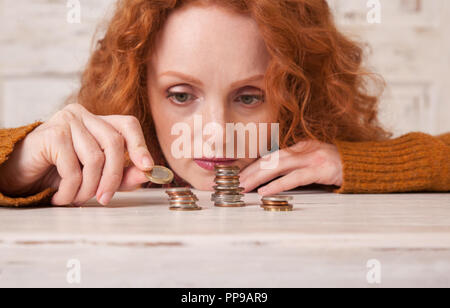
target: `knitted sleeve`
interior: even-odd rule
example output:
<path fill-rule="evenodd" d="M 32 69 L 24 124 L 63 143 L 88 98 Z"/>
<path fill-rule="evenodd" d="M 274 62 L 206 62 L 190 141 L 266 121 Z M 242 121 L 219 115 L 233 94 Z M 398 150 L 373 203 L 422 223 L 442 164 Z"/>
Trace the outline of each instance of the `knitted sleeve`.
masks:
<path fill-rule="evenodd" d="M 37 122 L 26 126 L 17 128 L 9 129 L 0 129 L 0 165 L 4 163 L 12 152 L 16 143 L 20 142 L 23 138 L 35 128 L 41 124 L 41 122 Z M 10 206 L 8 207 L 17 206 L 27 206 L 36 205 L 44 202 L 48 202 L 54 191 L 53 189 L 49 188 L 35 195 L 31 196 L 25 196 L 21 198 L 11 198 L 4 195 L 0 191 L 0 206 Z M 0 177 L 2 176 L 0 173 Z"/>
<path fill-rule="evenodd" d="M 343 185 L 334 192 L 341 193 L 381 193 L 404 192 L 416 192 L 423 191 L 450 192 L 450 133 L 434 136 L 418 132 L 413 132 L 397 138 L 385 141 L 373 142 L 352 142 L 340 141 L 336 142 L 343 164 Z"/>

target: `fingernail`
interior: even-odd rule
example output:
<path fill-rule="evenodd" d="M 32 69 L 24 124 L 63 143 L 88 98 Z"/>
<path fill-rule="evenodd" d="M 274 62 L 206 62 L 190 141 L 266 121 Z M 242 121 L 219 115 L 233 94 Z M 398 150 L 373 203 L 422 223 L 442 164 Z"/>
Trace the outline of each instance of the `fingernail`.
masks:
<path fill-rule="evenodd" d="M 99 203 L 105 206 L 109 203 L 113 196 L 113 193 L 107 192 L 105 193 L 104 193 L 101 197 L 99 201 Z"/>
<path fill-rule="evenodd" d="M 142 161 L 143 167 L 146 169 L 151 169 L 153 167 L 153 163 L 149 157 L 145 156 Z"/>

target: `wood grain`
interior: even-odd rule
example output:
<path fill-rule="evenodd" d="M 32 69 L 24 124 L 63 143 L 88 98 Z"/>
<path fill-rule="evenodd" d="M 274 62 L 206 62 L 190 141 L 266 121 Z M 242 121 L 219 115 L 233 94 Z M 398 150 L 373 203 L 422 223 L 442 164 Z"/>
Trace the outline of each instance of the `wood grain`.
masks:
<path fill-rule="evenodd" d="M 259 197 L 255 194 L 247 194 L 245 200 L 249 205 L 244 208 L 215 208 L 209 200 L 211 193 L 195 191 L 204 210 L 197 212 L 171 212 L 163 189 L 148 189 L 134 192 L 117 194 L 110 207 L 104 208 L 93 202 L 82 208 L 0 209 L 0 286 L 55 286 L 70 287 L 66 280 L 68 259 L 76 259 L 81 262 L 83 287 L 90 286 L 207 287 L 272 287 L 347 286 L 351 287 L 450 286 L 450 194 L 341 195 L 315 190 L 302 190 L 295 192 L 295 211 L 287 213 L 264 212 L 259 206 Z M 382 285 L 370 285 L 367 281 L 367 260 L 378 259 L 382 266 Z"/>

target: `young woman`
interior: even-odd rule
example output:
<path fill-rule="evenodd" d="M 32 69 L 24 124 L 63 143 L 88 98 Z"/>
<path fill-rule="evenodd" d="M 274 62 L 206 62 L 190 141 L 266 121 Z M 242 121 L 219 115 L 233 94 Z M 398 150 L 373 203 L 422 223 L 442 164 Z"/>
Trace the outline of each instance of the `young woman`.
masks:
<path fill-rule="evenodd" d="M 57 113 L 49 121 L 20 128 L 0 131 L 0 205 L 28 205 L 51 201 L 53 205 L 82 204 L 95 196 L 101 204 L 107 205 L 116 191 L 133 189 L 147 182 L 144 172 L 156 164 L 167 164 L 177 175 L 176 185 L 191 184 L 195 189 L 212 190 L 214 173 L 211 169 L 219 162 L 238 165 L 242 169 L 241 182 L 248 192 L 262 185 L 258 192 L 265 196 L 313 183 L 336 186 L 339 193 L 368 193 L 418 191 L 450 191 L 450 134 L 435 137 L 421 133 L 412 133 L 395 139 L 378 124 L 377 117 L 378 92 L 370 94 L 367 88 L 379 88 L 381 81 L 361 68 L 362 52 L 360 47 L 337 31 L 326 0 L 124 0 L 119 3 L 103 39 L 99 40 L 83 75 L 81 87 L 75 102 Z M 194 132 L 196 115 L 205 123 L 212 122 L 223 126 L 227 123 L 280 123 L 279 149 L 271 149 L 279 158 L 278 168 L 260 169 L 260 158 L 219 159 L 174 157 L 172 146 L 179 136 L 171 135 L 174 125 L 185 122 Z M 127 164 L 126 151 L 132 164 Z"/>

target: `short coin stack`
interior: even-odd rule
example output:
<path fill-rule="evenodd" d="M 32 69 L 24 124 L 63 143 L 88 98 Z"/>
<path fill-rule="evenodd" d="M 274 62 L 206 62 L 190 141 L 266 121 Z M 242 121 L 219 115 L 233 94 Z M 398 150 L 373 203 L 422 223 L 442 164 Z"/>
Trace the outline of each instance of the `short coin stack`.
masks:
<path fill-rule="evenodd" d="M 275 195 L 273 196 L 267 196 L 262 198 L 261 200 L 262 202 L 261 207 L 266 211 L 278 212 L 285 211 L 292 211 L 293 209 L 293 205 L 288 202 L 294 199 L 293 198 L 292 196 L 282 195 Z"/>
<path fill-rule="evenodd" d="M 216 175 L 215 180 L 216 185 L 213 187 L 215 191 L 211 197 L 211 201 L 215 201 L 215 206 L 220 207 L 242 207 L 246 205 L 242 199 L 245 195 L 241 192 L 245 189 L 240 186 L 239 176 L 240 170 L 239 166 L 221 165 L 216 165 L 215 168 Z"/>
<path fill-rule="evenodd" d="M 170 210 L 177 211 L 190 211 L 201 210 L 202 208 L 197 205 L 198 198 L 192 192 L 189 187 L 185 187 L 181 188 L 172 188 L 165 190 L 169 197 L 170 206 Z"/>

